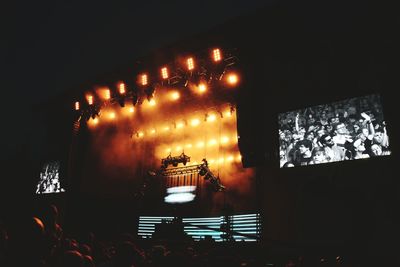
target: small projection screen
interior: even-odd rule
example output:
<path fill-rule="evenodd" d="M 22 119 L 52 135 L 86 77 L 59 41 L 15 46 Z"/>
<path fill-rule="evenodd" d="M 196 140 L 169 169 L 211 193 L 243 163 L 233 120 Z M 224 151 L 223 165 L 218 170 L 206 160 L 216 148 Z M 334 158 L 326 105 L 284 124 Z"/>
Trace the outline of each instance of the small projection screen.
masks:
<path fill-rule="evenodd" d="M 40 178 L 38 182 L 36 190 L 36 194 L 43 194 L 56 193 L 65 192 L 65 191 L 62 187 L 60 179 L 61 173 L 60 162 L 58 161 L 50 161 L 45 163 L 44 164 L 42 170 L 40 173 Z"/>
<path fill-rule="evenodd" d="M 380 96 L 375 94 L 344 100 L 282 113 L 278 114 L 279 134 L 279 146 L 280 168 L 320 164 L 341 161 L 372 158 L 391 154 L 389 138 L 386 127 Z"/>

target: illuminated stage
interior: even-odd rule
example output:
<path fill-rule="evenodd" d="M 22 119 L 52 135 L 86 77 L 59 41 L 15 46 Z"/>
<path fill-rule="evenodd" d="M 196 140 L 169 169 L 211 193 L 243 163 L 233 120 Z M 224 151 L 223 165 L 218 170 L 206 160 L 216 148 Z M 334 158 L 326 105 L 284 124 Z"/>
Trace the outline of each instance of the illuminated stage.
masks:
<path fill-rule="evenodd" d="M 137 79 L 122 79 L 103 85 L 93 85 L 93 90 L 86 92 L 82 100 L 75 102 L 75 132 L 71 150 L 71 162 L 70 173 L 74 180 L 74 189 L 81 195 L 111 198 L 133 203 L 136 215 L 161 216 L 224 216 L 229 210 L 230 214 L 258 213 L 256 205 L 254 184 L 255 174 L 253 169 L 243 167 L 241 155 L 238 146 L 237 119 L 237 90 L 241 86 L 240 67 L 236 55 L 218 48 L 167 63 L 158 70 L 141 70 L 136 74 Z M 192 187 L 189 192 L 183 192 L 187 200 L 176 200 L 179 194 L 170 190 Z"/>

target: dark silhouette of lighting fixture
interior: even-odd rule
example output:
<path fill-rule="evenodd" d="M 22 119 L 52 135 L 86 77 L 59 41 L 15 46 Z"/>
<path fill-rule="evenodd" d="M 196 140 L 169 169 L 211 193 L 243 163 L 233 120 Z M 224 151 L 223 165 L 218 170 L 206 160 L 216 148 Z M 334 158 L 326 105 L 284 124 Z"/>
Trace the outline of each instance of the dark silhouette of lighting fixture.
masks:
<path fill-rule="evenodd" d="M 177 167 L 179 163 L 181 163 L 186 166 L 187 162 L 190 162 L 190 158 L 191 157 L 187 156 L 183 151 L 182 154 L 178 156 L 172 156 L 171 153 L 165 158 L 161 160 L 161 168 L 164 169 L 171 165 L 175 167 Z"/>
<path fill-rule="evenodd" d="M 133 106 L 136 106 L 137 102 L 138 104 L 139 98 L 138 94 L 135 90 L 133 93 L 132 91 L 132 102 Z"/>
<path fill-rule="evenodd" d="M 89 105 L 86 109 L 82 111 L 82 118 L 88 121 L 90 118 L 95 119 L 95 118 L 100 116 L 100 107 L 94 104 L 93 105 Z"/>
<path fill-rule="evenodd" d="M 214 191 L 219 192 L 224 190 L 227 188 L 223 185 L 222 185 L 219 177 L 214 175 L 208 167 L 208 163 L 206 159 L 203 159 L 202 161 L 203 163 L 199 165 L 199 175 L 204 177 L 205 180 L 209 180 L 212 185 L 213 185 Z"/>
<path fill-rule="evenodd" d="M 117 85 L 117 90 L 118 92 L 117 96 L 117 100 L 120 106 L 123 107 L 125 106 L 125 100 L 127 93 L 127 87 L 125 83 L 121 82 L 120 81 Z"/>
<path fill-rule="evenodd" d="M 145 88 L 144 91 L 145 94 L 148 101 L 150 102 L 154 97 L 156 90 L 160 85 L 158 84 L 153 84 L 155 85 L 150 85 Z"/>

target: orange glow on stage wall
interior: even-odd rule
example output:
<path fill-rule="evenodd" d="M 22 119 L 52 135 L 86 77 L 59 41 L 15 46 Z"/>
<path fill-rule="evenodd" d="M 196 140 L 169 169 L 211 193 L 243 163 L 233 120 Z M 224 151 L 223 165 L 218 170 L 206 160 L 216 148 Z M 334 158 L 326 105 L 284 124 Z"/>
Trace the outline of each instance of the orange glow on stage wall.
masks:
<path fill-rule="evenodd" d="M 221 179 L 221 183 L 228 189 L 225 197 L 239 207 L 248 205 L 248 199 L 254 199 L 251 195 L 254 173 L 252 169 L 242 167 L 241 158 L 237 144 L 236 111 L 229 97 L 214 98 L 212 102 L 204 96 L 193 95 L 191 101 L 187 101 L 186 97 L 170 90 L 158 90 L 154 100 L 155 105 L 145 99 L 141 105 L 121 107 L 117 104 L 110 105 L 102 109 L 101 114 L 95 121 L 89 120 L 87 125 L 90 136 L 89 151 L 85 157 L 90 160 L 92 166 L 84 170 L 83 176 L 92 178 L 82 179 L 82 187 L 86 191 L 95 191 L 105 194 L 116 191 L 120 195 L 130 195 L 142 183 L 144 174 L 151 170 L 159 170 L 161 166 L 161 160 L 169 155 L 177 156 L 184 152 L 190 159 L 187 166 L 201 163 L 204 158 L 208 160 L 210 170 Z M 224 192 L 216 192 L 210 196 L 214 200 L 212 210 L 221 205 Z M 210 93 L 221 92 L 216 90 Z"/>

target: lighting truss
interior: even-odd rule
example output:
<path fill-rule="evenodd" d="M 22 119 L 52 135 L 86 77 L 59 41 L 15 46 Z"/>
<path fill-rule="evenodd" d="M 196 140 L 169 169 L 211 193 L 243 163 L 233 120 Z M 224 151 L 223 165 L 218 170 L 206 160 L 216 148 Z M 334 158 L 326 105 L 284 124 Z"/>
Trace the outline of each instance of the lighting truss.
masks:
<path fill-rule="evenodd" d="M 194 165 L 182 167 L 171 168 L 165 169 L 162 172 L 161 170 L 161 175 L 166 176 L 180 175 L 197 173 L 199 172 L 201 164 L 197 164 L 199 165 Z"/>
<path fill-rule="evenodd" d="M 150 100 L 156 88 L 155 87 L 160 84 L 167 84 L 171 86 L 179 88 L 183 87 L 187 87 L 190 82 L 197 85 L 202 81 L 206 83 L 219 82 L 227 71 L 234 67 L 238 60 L 236 56 L 232 55 L 232 52 L 226 52 L 219 65 L 205 60 L 204 59 L 196 60 L 197 64 L 196 69 L 184 70 L 175 63 L 170 63 L 166 65 L 168 67 L 166 75 L 163 79 L 150 83 L 147 74 L 142 74 L 139 81 L 137 81 L 142 90 L 140 90 L 128 82 L 126 91 L 123 93 L 120 92 L 118 96 L 111 96 L 110 100 L 95 104 L 100 108 L 107 104 L 104 102 L 117 103 L 122 107 L 125 105 L 126 101 L 131 101 L 135 107 L 136 104 L 141 104 L 146 97 Z M 98 116 L 98 111 L 93 114 L 93 110 L 88 110 L 91 108 L 84 107 L 86 108 L 79 107 L 80 113 L 88 116 L 83 116 L 88 119 L 91 115 Z"/>

